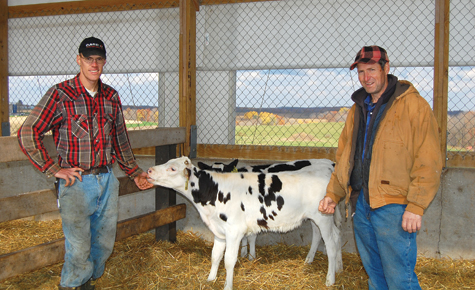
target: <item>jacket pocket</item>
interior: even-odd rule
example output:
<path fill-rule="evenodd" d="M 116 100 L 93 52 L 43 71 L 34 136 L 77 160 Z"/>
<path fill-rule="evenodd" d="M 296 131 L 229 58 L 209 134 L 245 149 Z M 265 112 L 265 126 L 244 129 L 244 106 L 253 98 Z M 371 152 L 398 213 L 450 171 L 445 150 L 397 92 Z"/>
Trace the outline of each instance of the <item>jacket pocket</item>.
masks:
<path fill-rule="evenodd" d="M 379 191 L 382 193 L 393 196 L 407 196 L 407 190 L 403 188 L 396 186 L 395 186 L 388 184 L 380 184 L 378 187 Z"/>
<path fill-rule="evenodd" d="M 378 173 L 374 181 L 378 182 L 378 186 L 390 188 L 398 188 L 405 190 L 409 187 L 410 179 L 411 159 L 407 150 L 403 143 L 398 141 L 385 141 L 383 144 L 383 149 L 377 157 L 374 154 L 372 162 L 376 162 L 376 166 Z M 385 189 L 389 192 L 395 192 L 396 189 Z M 382 164 L 378 167 L 378 159 Z"/>

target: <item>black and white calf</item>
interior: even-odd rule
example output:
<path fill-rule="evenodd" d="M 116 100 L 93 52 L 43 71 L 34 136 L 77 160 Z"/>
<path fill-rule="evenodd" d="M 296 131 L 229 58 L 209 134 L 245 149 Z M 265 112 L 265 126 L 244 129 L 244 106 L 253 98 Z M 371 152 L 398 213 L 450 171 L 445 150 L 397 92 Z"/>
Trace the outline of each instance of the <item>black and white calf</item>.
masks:
<path fill-rule="evenodd" d="M 316 159 L 296 160 L 283 163 L 277 163 L 261 165 L 250 165 L 242 167 L 237 167 L 239 160 L 237 158 L 228 164 L 218 162 L 208 165 L 202 162 L 198 162 L 198 167 L 203 170 L 210 170 L 218 172 L 257 172 L 268 173 L 291 172 L 299 173 L 316 171 L 317 172 L 332 167 L 334 167 L 335 163 L 328 159 Z M 242 239 L 241 246 L 241 257 L 247 257 L 251 260 L 257 257 L 255 247 L 257 234 L 249 234 Z M 311 246 L 310 250 L 305 260 L 305 263 L 312 263 L 321 239 L 320 231 L 315 223 L 311 223 L 313 232 Z M 341 214 L 337 206 L 334 216 L 335 222 L 339 229 L 341 225 Z M 249 255 L 248 252 L 248 245 L 249 247 Z"/>
<path fill-rule="evenodd" d="M 324 197 L 329 178 L 333 170 L 333 166 L 314 172 L 303 172 L 299 173 L 291 172 L 265 173 L 248 172 L 236 173 L 222 173 L 197 169 L 186 156 L 169 161 L 165 164 L 153 167 L 148 170 L 149 181 L 154 184 L 174 189 L 192 202 L 197 209 L 203 221 L 214 234 L 214 242 L 211 260 L 212 264 L 208 281 L 216 279 L 219 264 L 224 254 L 225 258 L 226 278 L 225 289 L 232 289 L 233 281 L 233 270 L 237 259 L 240 241 L 245 235 L 254 234 L 265 231 L 287 232 L 301 225 L 302 221 L 309 219 L 318 226 L 326 246 L 328 259 L 328 270 L 326 278 L 326 286 L 334 285 L 336 272 L 342 270 L 340 239 L 339 229 L 334 224 L 333 215 L 325 215 L 318 211 L 319 202 Z"/>

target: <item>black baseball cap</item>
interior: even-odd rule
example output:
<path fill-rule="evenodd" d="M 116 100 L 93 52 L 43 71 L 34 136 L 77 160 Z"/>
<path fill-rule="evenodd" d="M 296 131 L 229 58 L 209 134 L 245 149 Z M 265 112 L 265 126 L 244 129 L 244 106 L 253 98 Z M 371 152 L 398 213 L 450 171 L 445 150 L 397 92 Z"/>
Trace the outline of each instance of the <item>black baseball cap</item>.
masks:
<path fill-rule="evenodd" d="M 81 43 L 78 50 L 79 54 L 81 54 L 85 57 L 88 57 L 92 55 L 98 55 L 104 57 L 102 58 L 106 58 L 106 51 L 104 43 L 99 39 L 94 37 L 91 37 L 84 39 Z"/>

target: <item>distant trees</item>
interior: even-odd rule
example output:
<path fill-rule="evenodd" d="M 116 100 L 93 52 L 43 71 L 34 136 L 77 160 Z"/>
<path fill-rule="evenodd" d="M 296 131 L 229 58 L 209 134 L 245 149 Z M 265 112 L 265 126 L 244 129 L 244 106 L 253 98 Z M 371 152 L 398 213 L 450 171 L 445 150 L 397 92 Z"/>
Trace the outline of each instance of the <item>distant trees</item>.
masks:
<path fill-rule="evenodd" d="M 448 117 L 447 128 L 448 133 L 447 140 L 447 145 L 455 149 L 459 149 L 473 151 L 475 148 L 475 112 L 471 111 L 466 112 L 462 112 L 454 116 Z"/>

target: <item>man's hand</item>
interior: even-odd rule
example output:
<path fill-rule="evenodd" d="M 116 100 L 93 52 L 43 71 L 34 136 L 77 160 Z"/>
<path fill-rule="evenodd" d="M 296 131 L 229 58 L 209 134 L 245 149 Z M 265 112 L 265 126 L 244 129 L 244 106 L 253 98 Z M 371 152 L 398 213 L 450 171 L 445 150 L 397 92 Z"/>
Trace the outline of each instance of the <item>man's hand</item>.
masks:
<path fill-rule="evenodd" d="M 142 173 L 136 176 L 135 175 L 134 181 L 139 189 L 144 190 L 148 189 L 154 186 L 154 185 L 148 182 L 147 179 L 148 175 L 144 172 L 142 172 Z"/>
<path fill-rule="evenodd" d="M 325 214 L 332 214 L 335 212 L 335 208 L 337 204 L 329 197 L 324 197 L 320 202 L 319 207 L 319 211 Z"/>
<path fill-rule="evenodd" d="M 418 232 L 417 231 L 421 229 L 421 224 L 422 216 L 413 213 L 408 211 L 405 211 L 402 218 L 402 228 L 406 231 L 410 233 Z"/>
<path fill-rule="evenodd" d="M 80 173 L 79 172 L 85 171 L 82 169 L 77 167 L 75 168 L 63 168 L 55 174 L 53 175 L 57 178 L 65 179 L 66 181 L 65 186 L 72 186 L 77 178 L 82 182 L 82 177 Z"/>

